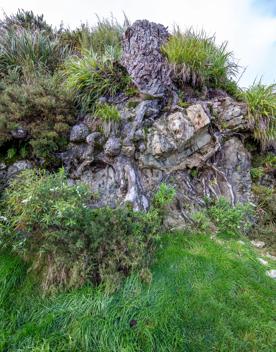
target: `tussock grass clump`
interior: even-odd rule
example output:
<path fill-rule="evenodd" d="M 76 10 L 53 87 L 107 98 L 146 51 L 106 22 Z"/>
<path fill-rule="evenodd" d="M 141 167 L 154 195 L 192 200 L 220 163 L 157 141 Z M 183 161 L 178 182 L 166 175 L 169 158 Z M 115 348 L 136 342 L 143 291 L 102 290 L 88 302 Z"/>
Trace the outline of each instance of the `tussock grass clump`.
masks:
<path fill-rule="evenodd" d="M 96 100 L 102 96 L 109 97 L 113 97 L 127 89 L 131 82 L 130 78 L 124 68 L 118 64 L 120 52 L 115 48 L 109 47 L 106 51 L 104 55 L 100 55 L 94 52 L 86 52 L 83 57 L 71 57 L 65 64 L 64 72 L 66 79 L 66 85 L 68 89 L 74 92 L 76 101 L 81 110 L 85 112 L 91 112 L 95 107 Z"/>
<path fill-rule="evenodd" d="M 253 125 L 254 135 L 255 139 L 260 142 L 263 150 L 271 141 L 276 140 L 276 84 L 266 85 L 262 84 L 260 80 L 258 83 L 253 83 L 253 85 L 246 90 L 241 93 L 242 99 L 247 103 L 248 107 L 248 118 L 252 121 Z"/>
<path fill-rule="evenodd" d="M 91 27 L 87 24 L 83 24 L 78 28 L 74 30 L 66 29 L 61 28 L 59 32 L 59 37 L 61 42 L 69 46 L 74 52 L 83 53 L 86 51 L 92 51 L 100 55 L 104 55 L 107 47 L 112 47 L 119 51 L 121 50 L 121 37 L 125 29 L 129 23 L 128 19 L 125 16 L 125 23 L 121 24 L 113 17 L 110 19 L 97 17 L 98 21 L 95 26 Z"/>
<path fill-rule="evenodd" d="M 17 69 L 28 81 L 28 77 L 38 70 L 53 73 L 64 60 L 68 53 L 68 48 L 61 46 L 57 38 L 50 37 L 42 31 L 36 30 L 37 31 L 32 31 L 21 28 L 4 32 L 0 37 L 0 65 L 1 75 L 7 75 L 12 70 Z"/>
<path fill-rule="evenodd" d="M 227 50 L 227 43 L 223 43 L 219 46 L 216 45 L 214 36 L 210 37 L 203 31 L 197 32 L 191 29 L 188 30 L 184 33 L 181 32 L 179 28 L 176 28 L 173 34 L 168 41 L 163 47 L 163 53 L 166 55 L 174 70 L 175 81 L 180 85 L 186 83 L 201 87 L 202 85 L 215 88 L 222 88 L 227 85 L 228 81 L 238 73 L 238 65 L 234 62 L 232 53 Z"/>

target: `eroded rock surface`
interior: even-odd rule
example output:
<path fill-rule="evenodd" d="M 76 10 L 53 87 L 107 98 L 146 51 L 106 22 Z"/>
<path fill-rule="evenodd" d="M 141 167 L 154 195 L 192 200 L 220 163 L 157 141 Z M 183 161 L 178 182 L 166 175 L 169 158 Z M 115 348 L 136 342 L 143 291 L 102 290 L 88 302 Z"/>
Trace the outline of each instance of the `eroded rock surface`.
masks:
<path fill-rule="evenodd" d="M 170 69 L 166 60 L 160 51 L 161 46 L 168 40 L 169 34 L 167 30 L 163 25 L 150 22 L 146 20 L 139 20 L 127 29 L 123 38 L 123 52 L 122 63 L 129 73 L 135 83 L 141 92 L 156 97 L 162 97 L 171 86 Z"/>

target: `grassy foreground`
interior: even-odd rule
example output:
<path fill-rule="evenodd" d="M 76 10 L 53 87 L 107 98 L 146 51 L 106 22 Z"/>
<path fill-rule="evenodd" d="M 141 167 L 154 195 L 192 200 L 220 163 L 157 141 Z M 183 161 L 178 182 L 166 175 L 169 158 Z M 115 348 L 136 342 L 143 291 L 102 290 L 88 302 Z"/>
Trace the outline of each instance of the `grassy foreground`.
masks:
<path fill-rule="evenodd" d="M 53 351 L 74 352 L 87 351 L 116 352 L 209 351 L 229 352 L 233 351 L 268 352 L 276 351 L 275 303 L 275 281 L 265 276 L 265 268 L 258 263 L 256 255 L 250 247 L 235 240 L 231 240 L 220 243 L 212 240 L 206 236 L 192 236 L 180 234 L 165 236 L 152 269 L 153 279 L 150 285 L 143 285 L 137 277 L 133 276 L 126 280 L 122 288 L 115 294 L 109 295 L 99 288 L 87 287 L 47 298 L 40 297 L 35 284 L 27 275 L 27 268 L 20 260 L 9 255 L 2 254 L 0 258 L 0 351 L 7 352 L 33 351 L 40 352 Z"/>

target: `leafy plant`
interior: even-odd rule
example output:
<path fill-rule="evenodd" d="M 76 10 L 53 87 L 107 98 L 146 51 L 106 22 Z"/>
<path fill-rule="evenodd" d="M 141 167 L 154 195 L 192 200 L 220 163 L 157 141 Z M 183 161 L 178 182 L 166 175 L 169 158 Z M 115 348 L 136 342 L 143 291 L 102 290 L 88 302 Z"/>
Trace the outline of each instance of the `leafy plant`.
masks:
<path fill-rule="evenodd" d="M 52 152 L 64 146 L 69 129 L 69 125 L 72 124 L 75 111 L 72 96 L 65 90 L 61 81 L 60 77 L 39 76 L 33 78 L 29 83 L 17 84 L 5 84 L 0 95 L 0 111 L 2 126 L 0 136 L 0 146 L 11 139 L 11 134 L 14 129 L 19 127 L 25 129 L 28 133 L 27 141 L 32 147 L 31 149 L 34 156 L 39 157 L 45 157 L 50 156 Z"/>
<path fill-rule="evenodd" d="M 2 232 L 1 241 L 1 247 L 11 247 L 13 251 L 32 264 L 33 271 L 40 274 L 44 291 L 79 286 L 88 281 L 99 283 L 103 281 L 107 284 L 113 284 L 133 271 L 147 268 L 150 260 L 152 251 L 160 229 L 162 216 L 160 209 L 171 200 L 171 196 L 160 196 L 164 193 L 163 186 L 158 195 L 159 202 L 146 213 L 133 211 L 131 206 L 113 209 L 107 207 L 92 209 L 87 206 L 89 199 L 93 196 L 84 185 L 69 186 L 63 171 L 49 175 L 42 171 L 27 170 L 21 173 L 13 182 L 5 193 L 4 204 L 6 208 L 5 215 L 9 220 L 6 230 Z"/>
<path fill-rule="evenodd" d="M 203 31 L 197 32 L 192 29 L 187 30 L 185 33 L 182 33 L 179 28 L 176 28 L 173 34 L 168 41 L 163 47 L 163 53 L 166 55 L 174 70 L 174 79 L 178 85 L 189 83 L 195 86 L 200 86 L 204 85 L 216 88 L 226 87 L 230 79 L 236 75 L 238 71 L 238 67 L 234 60 L 231 52 L 227 51 L 227 43 L 223 43 L 219 46 L 216 45 L 215 40 L 215 36 L 210 37 Z"/>
<path fill-rule="evenodd" d="M 246 90 L 241 93 L 242 97 L 248 106 L 248 117 L 253 124 L 254 133 L 254 137 L 260 142 L 263 149 L 270 143 L 268 142 L 275 140 L 276 136 L 276 84 L 266 85 L 262 84 L 260 80 L 258 83 L 253 82 L 253 85 Z"/>
<path fill-rule="evenodd" d="M 246 233 L 251 226 L 250 217 L 253 212 L 252 206 L 249 204 L 238 204 L 232 207 L 230 203 L 226 198 L 221 197 L 215 202 L 209 200 L 206 204 L 207 208 L 199 212 L 195 212 L 192 218 L 193 222 L 199 230 L 204 232 L 215 233 L 220 236 L 225 237 L 237 237 L 241 234 Z"/>
<path fill-rule="evenodd" d="M 116 48 L 111 47 L 106 50 L 105 54 L 100 56 L 94 52 L 86 52 L 83 57 L 80 58 L 76 56 L 71 58 L 66 62 L 64 71 L 66 79 L 66 87 L 74 92 L 77 103 L 84 113 L 93 111 L 96 100 L 102 96 L 109 97 L 113 97 L 125 91 L 131 82 L 130 78 L 124 68 L 117 63 L 119 57 L 119 53 Z"/>

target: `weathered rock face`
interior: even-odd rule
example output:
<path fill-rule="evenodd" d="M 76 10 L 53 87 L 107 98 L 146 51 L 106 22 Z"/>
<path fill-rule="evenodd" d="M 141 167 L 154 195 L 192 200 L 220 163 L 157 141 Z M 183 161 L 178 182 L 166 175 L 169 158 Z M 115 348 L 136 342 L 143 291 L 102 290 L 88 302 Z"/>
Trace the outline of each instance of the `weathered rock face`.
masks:
<path fill-rule="evenodd" d="M 203 196 L 218 198 L 224 195 L 233 203 L 251 201 L 250 155 L 244 146 L 241 138 L 250 128 L 246 115 L 247 111 L 246 105 L 235 101 L 226 94 L 214 94 L 207 99 L 191 99 L 186 109 L 176 106 L 164 109 L 165 96 L 168 91 L 173 91 L 168 64 L 160 51 L 161 45 L 167 41 L 168 33 L 164 27 L 147 21 L 138 21 L 126 30 L 123 40 L 123 55 L 122 62 L 141 92 L 151 95 L 154 99 L 141 101 L 135 108 L 130 108 L 128 102 L 117 104 L 121 115 L 121 122 L 111 126 L 106 134 L 102 132 L 96 117 L 80 129 L 79 125 L 73 127 L 70 145 L 67 152 L 60 155 L 71 177 L 71 182 L 85 181 L 98 196 L 97 200 L 91 205 L 96 207 L 107 205 L 114 206 L 130 202 L 136 210 L 147 210 L 154 193 L 162 182 L 173 185 L 176 191 L 176 197 L 166 224 L 171 227 L 178 226 L 189 220 L 190 213 L 204 204 Z M 72 138 L 76 133 L 81 136 Z"/>
<path fill-rule="evenodd" d="M 168 39 L 168 32 L 163 26 L 145 21 L 138 21 L 126 30 L 123 40 L 123 55 L 122 62 L 141 92 L 151 96 L 150 100 L 141 100 L 134 109 L 128 101 L 117 103 L 122 121 L 103 126 L 102 121 L 92 116 L 85 116 L 82 122 L 73 127 L 70 136 L 70 143 L 67 150 L 59 155 L 70 176 L 69 183 L 86 182 L 98 196 L 91 206 L 97 207 L 108 205 L 114 207 L 131 201 L 135 210 L 148 210 L 152 197 L 162 182 L 172 185 L 176 191 L 175 201 L 171 208 L 167 223 L 169 227 L 179 226 L 189 220 L 191 212 L 204 204 L 203 196 L 217 198 L 224 195 L 234 204 L 238 202 L 246 202 L 251 200 L 250 156 L 243 143 L 243 136 L 251 129 L 246 117 L 247 111 L 246 105 L 235 101 L 225 93 L 221 94 L 210 94 L 201 99 L 190 98 L 188 108 L 182 108 L 175 105 L 171 107 L 166 106 L 166 94 L 173 91 L 168 64 L 160 51 L 160 47 Z M 17 170 L 19 165 L 15 165 L 10 169 L 0 163 L 0 177 L 7 178 Z"/>
<path fill-rule="evenodd" d="M 163 25 L 150 22 L 146 20 L 137 21 L 126 30 L 123 39 L 123 52 L 122 63 L 125 67 L 135 83 L 141 92 L 156 97 L 161 97 L 165 94 L 167 90 L 171 88 L 172 83 L 170 77 L 170 68 L 164 57 L 160 51 L 161 46 L 168 40 L 169 34 L 167 30 Z"/>

